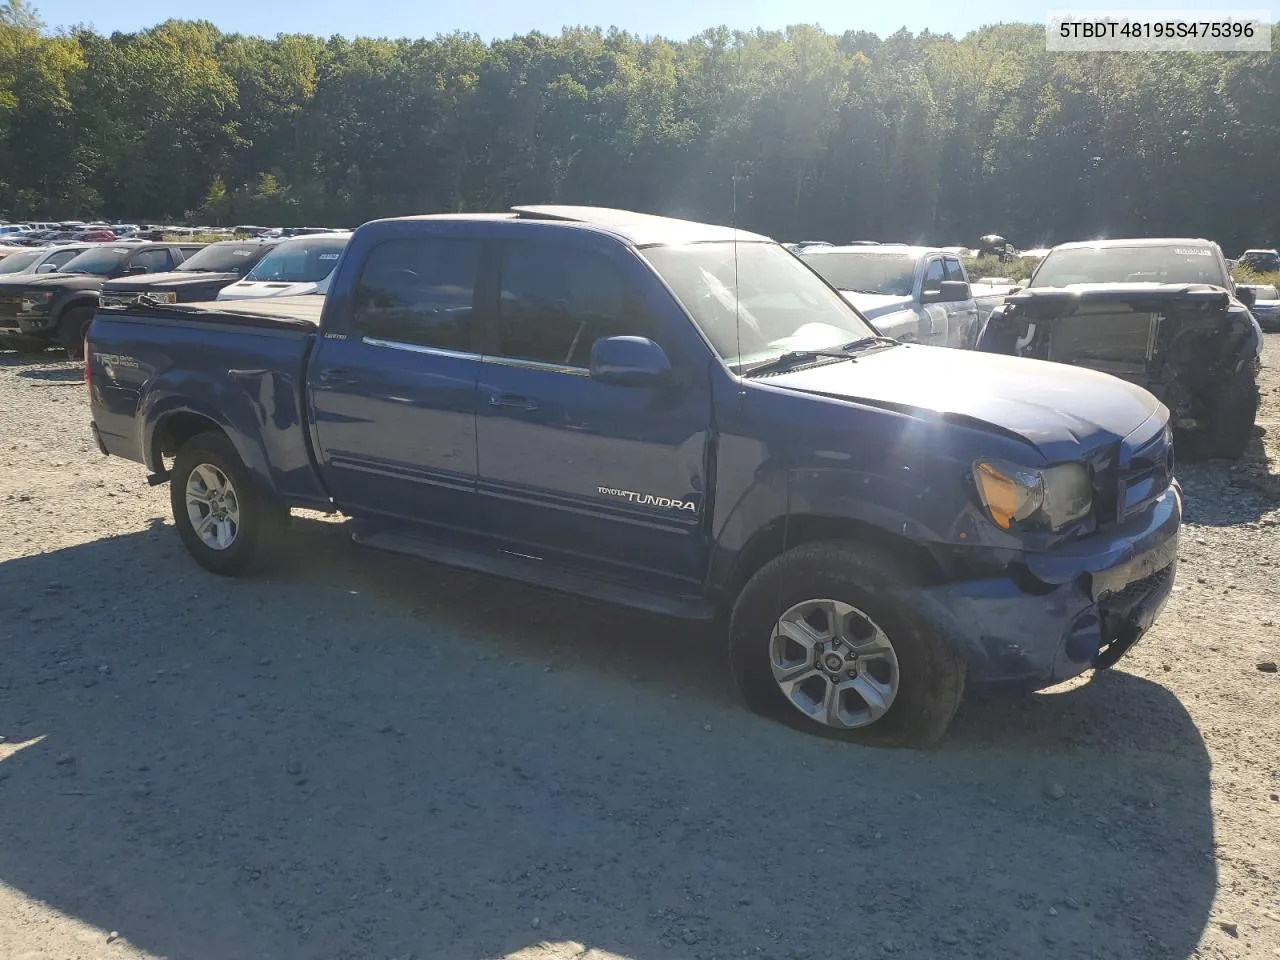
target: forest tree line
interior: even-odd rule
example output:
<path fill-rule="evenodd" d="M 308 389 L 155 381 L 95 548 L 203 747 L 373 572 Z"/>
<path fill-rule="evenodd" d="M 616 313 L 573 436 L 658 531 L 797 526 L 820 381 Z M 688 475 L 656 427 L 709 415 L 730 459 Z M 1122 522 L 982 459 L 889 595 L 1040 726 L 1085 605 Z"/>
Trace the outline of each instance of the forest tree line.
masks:
<path fill-rule="evenodd" d="M 998 232 L 1024 247 L 1097 236 L 1184 235 L 1216 238 L 1232 257 L 1243 247 L 1280 244 L 1280 73 L 1271 54 L 1047 54 L 1040 25 L 992 25 L 966 35 L 827 33 L 812 25 L 749 33 L 714 28 L 683 42 L 582 27 L 489 42 L 463 33 L 428 39 L 327 39 L 301 34 L 262 38 L 222 32 L 208 22 L 172 20 L 141 32 L 104 35 L 82 28 L 51 32 L 21 0 L 0 4 L 0 218 L 21 219 L 121 217 L 153 221 L 352 226 L 377 216 L 505 208 L 522 202 L 598 204 L 729 223 L 736 213 L 738 225 L 783 239 L 874 239 L 973 245 L 981 233 Z"/>

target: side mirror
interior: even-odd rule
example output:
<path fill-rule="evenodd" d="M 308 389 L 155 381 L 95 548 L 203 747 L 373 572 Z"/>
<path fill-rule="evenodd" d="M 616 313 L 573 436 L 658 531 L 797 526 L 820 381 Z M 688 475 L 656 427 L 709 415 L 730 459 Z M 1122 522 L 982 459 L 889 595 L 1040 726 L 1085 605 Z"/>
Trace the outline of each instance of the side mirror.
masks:
<path fill-rule="evenodd" d="M 51 263 L 44 263 L 37 267 L 35 273 L 39 274 L 43 274 L 55 272 L 57 268 L 55 264 Z"/>
<path fill-rule="evenodd" d="M 146 274 L 148 271 L 145 265 L 132 265 L 127 268 L 126 273 L 128 275 L 135 275 Z"/>
<path fill-rule="evenodd" d="M 963 281 L 942 281 L 938 289 L 922 291 L 921 303 L 958 302 L 970 299 L 971 295 L 969 284 Z"/>
<path fill-rule="evenodd" d="M 1256 290 L 1251 287 L 1240 287 L 1235 290 L 1235 295 L 1239 302 L 1248 308 L 1252 308 L 1256 303 Z"/>
<path fill-rule="evenodd" d="M 659 386 L 667 382 L 672 372 L 669 360 L 660 346 L 648 338 L 629 336 L 618 336 L 598 339 L 592 346 L 589 363 L 589 373 L 592 378 L 601 382 L 620 386 L 637 387 Z"/>

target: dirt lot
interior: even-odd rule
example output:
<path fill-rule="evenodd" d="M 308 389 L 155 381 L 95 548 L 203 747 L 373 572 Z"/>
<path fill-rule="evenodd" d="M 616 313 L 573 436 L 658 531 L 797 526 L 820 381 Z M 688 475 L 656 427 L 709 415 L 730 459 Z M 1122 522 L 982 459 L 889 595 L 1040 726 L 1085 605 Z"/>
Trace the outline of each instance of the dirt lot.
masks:
<path fill-rule="evenodd" d="M 1280 659 L 1280 490 L 1258 444 L 1251 464 L 1182 467 L 1189 508 L 1177 591 L 1158 628 L 1112 673 L 1024 699 L 965 703 L 945 743 L 927 753 L 860 749 L 801 735 L 748 714 L 731 697 L 721 643 L 708 634 L 352 548 L 336 522 L 300 518 L 289 559 L 272 578 L 232 583 L 204 573 L 186 556 L 168 520 L 167 488 L 147 488 L 139 466 L 99 456 L 88 435 L 86 393 L 71 365 L 0 357 L 0 958 L 535 958 L 1280 957 L 1280 677 L 1255 665 Z M 1272 336 L 1263 423 L 1273 473 L 1280 454 L 1280 337 Z"/>

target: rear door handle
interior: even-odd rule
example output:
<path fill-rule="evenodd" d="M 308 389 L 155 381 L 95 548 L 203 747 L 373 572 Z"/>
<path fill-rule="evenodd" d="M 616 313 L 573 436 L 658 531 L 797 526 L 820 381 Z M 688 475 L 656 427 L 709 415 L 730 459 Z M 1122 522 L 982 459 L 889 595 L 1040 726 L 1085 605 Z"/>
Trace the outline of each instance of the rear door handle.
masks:
<path fill-rule="evenodd" d="M 328 368 L 321 370 L 319 378 L 323 383 L 338 384 L 352 384 L 357 382 L 357 377 L 348 370 L 337 368 Z"/>
<path fill-rule="evenodd" d="M 495 407 L 520 409 L 529 411 L 538 410 L 537 402 L 525 396 L 501 393 L 489 395 L 488 404 Z"/>

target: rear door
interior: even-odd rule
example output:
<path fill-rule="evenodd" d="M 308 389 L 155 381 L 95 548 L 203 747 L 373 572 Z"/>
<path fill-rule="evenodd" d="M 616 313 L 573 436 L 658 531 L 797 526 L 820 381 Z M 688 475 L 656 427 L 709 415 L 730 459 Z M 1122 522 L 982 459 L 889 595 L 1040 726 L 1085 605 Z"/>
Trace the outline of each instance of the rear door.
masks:
<path fill-rule="evenodd" d="M 665 590 L 695 590 L 705 568 L 705 538 L 700 534 L 706 509 L 711 415 L 709 379 L 704 365 L 699 374 L 691 349 L 657 295 L 671 299 L 633 253 L 621 246 L 604 250 L 562 235 L 564 240 L 505 240 L 498 246 L 498 297 L 480 371 L 477 410 L 479 492 L 489 531 L 517 550 L 600 575 Z M 590 378 L 587 366 L 594 341 L 607 336 L 643 336 L 662 346 L 676 370 L 689 375 L 683 385 L 658 388 L 609 385 Z"/>
<path fill-rule="evenodd" d="M 481 239 L 408 235 L 381 240 L 366 253 L 352 296 L 342 298 L 335 311 L 348 311 L 336 333 L 327 329 L 309 363 L 308 376 L 312 417 L 323 477 L 337 503 L 352 514 L 375 514 L 459 529 L 473 529 L 476 476 L 475 396 L 479 369 L 476 289 L 480 280 L 483 245 Z"/>

